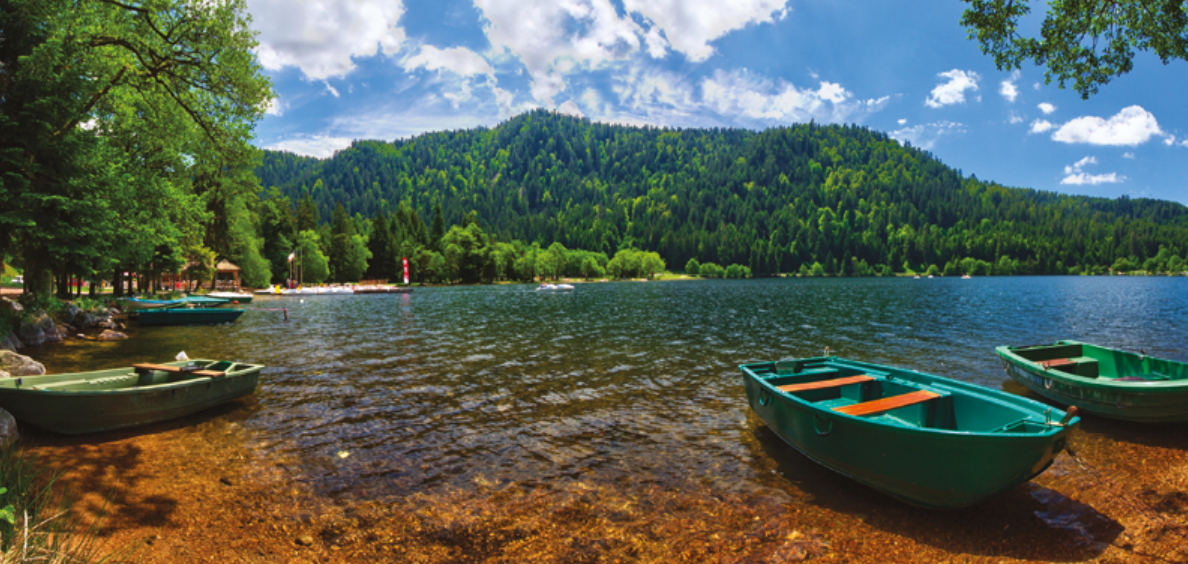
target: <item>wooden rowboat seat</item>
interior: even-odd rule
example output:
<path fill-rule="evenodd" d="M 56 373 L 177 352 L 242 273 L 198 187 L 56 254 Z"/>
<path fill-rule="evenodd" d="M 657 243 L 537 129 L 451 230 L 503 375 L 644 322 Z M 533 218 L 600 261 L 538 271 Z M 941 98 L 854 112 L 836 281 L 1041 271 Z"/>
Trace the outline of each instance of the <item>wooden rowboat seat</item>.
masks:
<path fill-rule="evenodd" d="M 871 381 L 876 378 L 863 374 L 853 376 L 803 383 L 778 386 L 778 389 L 784 392 L 790 393 L 809 390 L 824 389 Z"/>
<path fill-rule="evenodd" d="M 871 401 L 833 408 L 833 411 L 849 415 L 858 416 L 876 414 L 911 405 L 924 402 L 941 396 L 937 393 L 926 390 L 920 390 L 915 392 L 893 396 Z"/>
<path fill-rule="evenodd" d="M 1059 359 L 1054 359 L 1039 361 L 1037 362 L 1045 369 L 1069 367 L 1078 365 L 1078 361 L 1067 358 L 1061 358 Z"/>
<path fill-rule="evenodd" d="M 190 374 L 207 377 L 216 378 L 224 376 L 224 372 L 208 370 L 188 370 L 181 367 L 166 365 L 146 363 L 132 365 L 138 374 L 154 371 L 159 371 L 182 374 Z"/>

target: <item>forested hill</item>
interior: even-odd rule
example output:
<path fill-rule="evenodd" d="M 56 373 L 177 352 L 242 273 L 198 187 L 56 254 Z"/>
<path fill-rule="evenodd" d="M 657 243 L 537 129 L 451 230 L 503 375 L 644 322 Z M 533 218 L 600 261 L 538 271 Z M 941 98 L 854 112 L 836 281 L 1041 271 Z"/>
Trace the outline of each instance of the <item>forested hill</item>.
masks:
<path fill-rule="evenodd" d="M 1142 199 L 1100 199 L 1005 187 L 962 175 L 924 151 L 901 145 L 886 134 L 861 127 L 805 124 L 756 132 L 736 129 L 669 129 L 607 125 L 538 110 L 494 127 L 427 134 L 393 143 L 361 141 L 323 161 L 268 151 L 259 172 L 264 187 L 276 186 L 294 202 L 308 189 L 325 219 L 340 201 L 349 213 L 371 217 L 407 201 L 426 222 L 440 203 L 447 226 L 476 210 L 482 230 L 500 240 L 517 240 L 611 253 L 628 246 L 657 252 L 676 270 L 689 260 L 749 266 L 756 275 L 793 272 L 818 262 L 830 273 L 847 274 L 953 268 L 976 261 L 990 273 L 1058 273 L 1105 269 L 1115 264 L 1135 267 L 1158 255 L 1163 271 L 1172 257 L 1183 257 L 1188 234 L 1188 208 L 1177 203 Z"/>

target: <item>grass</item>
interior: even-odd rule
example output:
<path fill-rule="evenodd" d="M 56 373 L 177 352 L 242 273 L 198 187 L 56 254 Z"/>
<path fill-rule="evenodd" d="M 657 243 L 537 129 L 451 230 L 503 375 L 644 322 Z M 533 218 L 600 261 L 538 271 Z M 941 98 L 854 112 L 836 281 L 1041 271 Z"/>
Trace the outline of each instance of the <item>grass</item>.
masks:
<path fill-rule="evenodd" d="M 58 475 L 44 468 L 39 462 L 23 452 L 16 442 L 0 449 L 0 512 L 0 564 L 32 563 L 61 564 L 78 564 L 132 561 L 136 552 L 130 548 L 109 552 L 104 550 L 98 535 L 101 518 L 87 524 L 69 511 L 71 498 L 63 485 L 58 482 Z"/>

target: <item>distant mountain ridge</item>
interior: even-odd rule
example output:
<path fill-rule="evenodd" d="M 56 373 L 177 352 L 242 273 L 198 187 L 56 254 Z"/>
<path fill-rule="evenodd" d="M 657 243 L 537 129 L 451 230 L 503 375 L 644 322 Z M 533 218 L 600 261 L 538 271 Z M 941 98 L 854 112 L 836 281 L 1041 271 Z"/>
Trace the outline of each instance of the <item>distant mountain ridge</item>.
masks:
<path fill-rule="evenodd" d="M 372 217 L 405 201 L 425 219 L 441 204 L 447 225 L 476 210 L 481 228 L 501 240 L 520 240 L 611 253 L 626 246 L 659 252 L 673 269 L 689 261 L 748 265 L 756 275 L 802 271 L 816 264 L 827 273 L 860 274 L 951 269 L 963 261 L 978 261 L 987 273 L 1057 273 L 1102 270 L 1124 259 L 1137 266 L 1154 257 L 1182 257 L 1188 229 L 1188 208 L 1175 202 L 1124 198 L 1114 200 L 1007 187 L 963 175 L 922 150 L 900 144 L 884 133 L 857 126 L 802 124 L 759 131 L 732 129 L 676 129 L 606 125 L 537 109 L 491 128 L 436 132 L 394 142 L 358 141 L 324 161 L 268 150 L 257 173 L 264 187 L 276 186 L 294 202 L 308 189 L 324 219 L 340 201 L 349 213 Z"/>

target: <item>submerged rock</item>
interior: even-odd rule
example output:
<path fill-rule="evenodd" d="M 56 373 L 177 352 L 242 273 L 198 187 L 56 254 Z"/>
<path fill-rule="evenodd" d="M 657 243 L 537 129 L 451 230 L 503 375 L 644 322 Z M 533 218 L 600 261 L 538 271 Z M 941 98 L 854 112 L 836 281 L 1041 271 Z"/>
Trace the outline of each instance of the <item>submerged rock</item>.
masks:
<path fill-rule="evenodd" d="M 14 352 L 24 347 L 24 345 L 17 337 L 14 333 L 9 333 L 9 334 L 0 339 L 0 350 L 6 350 Z"/>
<path fill-rule="evenodd" d="M 45 367 L 40 363 L 35 361 L 29 357 L 6 350 L 0 350 L 0 370 L 8 373 L 10 377 L 28 376 L 45 374 Z"/>
<path fill-rule="evenodd" d="M 100 335 L 96 338 L 101 341 L 107 341 L 127 339 L 128 337 L 126 334 L 108 329 L 103 331 Z"/>
<path fill-rule="evenodd" d="M 19 438 L 19 432 L 16 420 L 11 414 L 0 407 L 0 447 L 7 446 Z"/>

